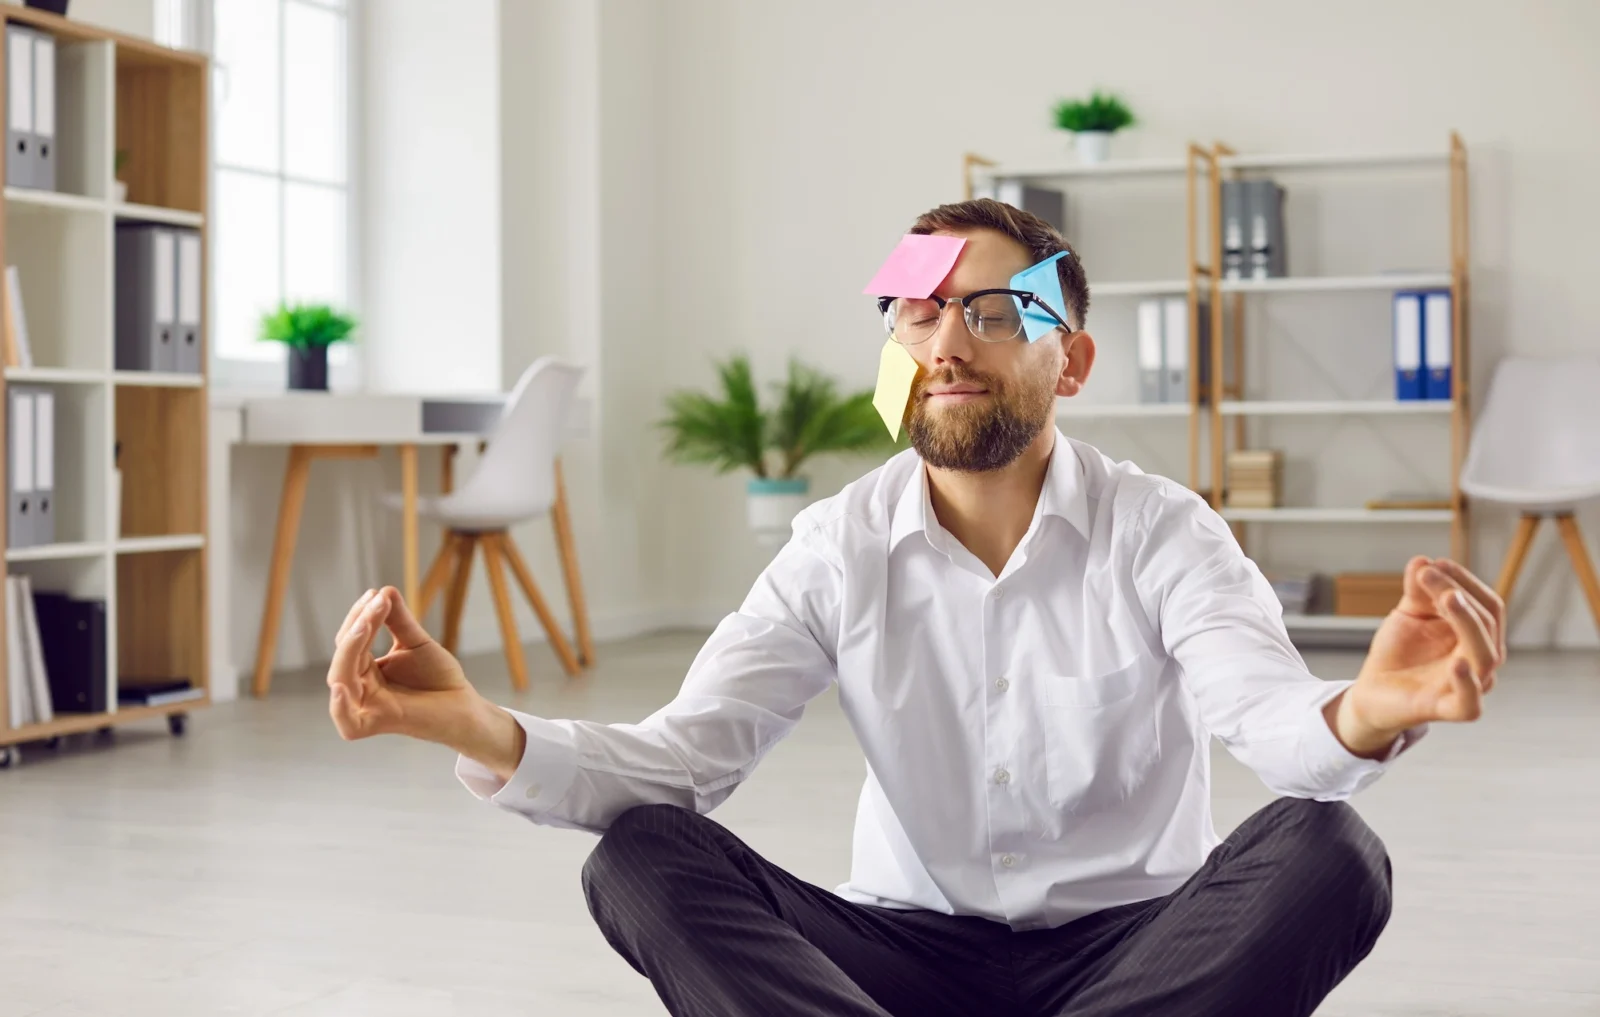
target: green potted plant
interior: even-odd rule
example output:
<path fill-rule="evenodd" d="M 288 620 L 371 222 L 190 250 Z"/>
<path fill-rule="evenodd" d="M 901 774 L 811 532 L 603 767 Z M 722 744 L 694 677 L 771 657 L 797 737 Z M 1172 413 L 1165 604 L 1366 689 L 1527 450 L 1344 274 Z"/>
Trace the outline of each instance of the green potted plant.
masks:
<path fill-rule="evenodd" d="M 1085 164 L 1098 164 L 1107 160 L 1109 148 L 1109 140 L 1112 133 L 1135 124 L 1135 119 L 1130 109 L 1116 95 L 1095 90 L 1087 100 L 1061 100 L 1054 108 L 1054 117 L 1057 128 L 1073 133 L 1078 159 Z"/>
<path fill-rule="evenodd" d="M 762 407 L 748 358 L 741 353 L 717 365 L 720 392 L 712 394 L 689 390 L 674 391 L 667 399 L 667 416 L 658 424 L 666 434 L 666 453 L 675 462 L 708 465 L 720 474 L 743 469 L 753 474 L 747 482 L 747 523 L 762 539 L 781 541 L 796 514 L 806 506 L 810 480 L 797 471 L 808 459 L 821 454 L 861 454 L 889 451 L 895 446 L 873 407 L 871 390 L 842 395 L 834 379 L 792 360 L 785 381 L 773 385 L 777 398 L 771 411 Z"/>
<path fill-rule="evenodd" d="M 357 323 L 354 318 L 323 304 L 280 304 L 276 309 L 262 316 L 260 340 L 279 342 L 288 346 L 288 387 L 293 390 L 327 391 L 327 349 L 331 344 L 348 340 Z"/>

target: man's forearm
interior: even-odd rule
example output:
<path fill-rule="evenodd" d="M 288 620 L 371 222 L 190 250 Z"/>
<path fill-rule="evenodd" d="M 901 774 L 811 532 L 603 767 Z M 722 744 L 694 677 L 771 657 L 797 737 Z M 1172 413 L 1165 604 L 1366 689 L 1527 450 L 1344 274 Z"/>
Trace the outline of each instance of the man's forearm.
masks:
<path fill-rule="evenodd" d="M 509 781 L 519 766 L 526 748 L 526 733 L 511 713 L 478 696 L 473 703 L 446 731 L 442 743 L 489 769 L 502 782 Z"/>

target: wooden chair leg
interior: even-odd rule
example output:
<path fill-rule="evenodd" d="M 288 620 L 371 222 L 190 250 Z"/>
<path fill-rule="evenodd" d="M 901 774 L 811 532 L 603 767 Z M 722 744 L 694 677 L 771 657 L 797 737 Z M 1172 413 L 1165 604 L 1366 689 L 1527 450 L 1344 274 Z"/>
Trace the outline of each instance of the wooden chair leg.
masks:
<path fill-rule="evenodd" d="M 1600 626 L 1600 582 L 1574 515 L 1564 514 L 1555 518 L 1568 554 L 1572 561 L 1597 626 Z"/>
<path fill-rule="evenodd" d="M 586 604 L 578 562 L 561 462 L 558 457 L 554 462 L 556 494 L 552 509 L 552 518 L 557 539 L 565 584 L 567 588 L 575 629 L 579 663 L 586 668 L 592 666 L 595 658 Z"/>
<path fill-rule="evenodd" d="M 473 557 L 478 543 L 482 538 L 480 534 L 472 533 L 459 534 L 456 567 L 445 605 L 445 623 L 441 645 L 453 655 L 458 647 L 460 624 L 465 604 Z"/>
<path fill-rule="evenodd" d="M 314 455 L 306 446 L 295 445 L 290 448 L 287 472 L 280 498 L 267 590 L 258 640 L 258 649 L 251 691 L 256 698 L 264 698 L 270 691 L 272 668 L 285 595 L 309 478 L 309 472 Z"/>
<path fill-rule="evenodd" d="M 486 568 L 497 613 L 505 655 L 513 686 L 518 692 L 528 688 L 528 678 L 519 634 L 517 630 L 511 601 L 502 563 L 500 549 L 504 539 L 502 534 L 492 533 L 483 535 L 482 541 Z"/>
<path fill-rule="evenodd" d="M 511 565 L 513 572 L 545 630 L 551 645 L 569 677 L 578 675 L 580 669 L 577 657 L 558 625 L 509 533 L 500 535 L 500 548 Z"/>
<path fill-rule="evenodd" d="M 457 558 L 460 535 L 447 529 L 442 539 L 439 549 L 426 574 L 416 603 L 411 606 L 414 615 L 420 620 L 424 618 L 433 600 L 451 577 Z"/>
<path fill-rule="evenodd" d="M 1496 585 L 1496 591 L 1504 602 L 1510 603 L 1512 589 L 1523 565 L 1541 520 L 1541 516 L 1525 513 L 1520 520 L 1503 565 L 1501 573 Z"/>

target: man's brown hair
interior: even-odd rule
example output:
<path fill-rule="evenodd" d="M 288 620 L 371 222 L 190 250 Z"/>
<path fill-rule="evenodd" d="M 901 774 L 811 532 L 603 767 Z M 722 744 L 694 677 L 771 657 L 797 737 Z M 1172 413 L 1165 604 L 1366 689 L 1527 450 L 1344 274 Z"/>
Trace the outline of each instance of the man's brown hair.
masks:
<path fill-rule="evenodd" d="M 1032 265 L 1064 251 L 1069 255 L 1056 262 L 1063 293 L 1068 307 L 1055 309 L 1066 317 L 1076 330 L 1084 328 L 1089 304 L 1089 292 L 1085 274 L 1077 255 L 1065 238 L 1049 224 L 1035 215 L 990 198 L 980 198 L 939 206 L 919 216 L 909 232 L 913 234 L 931 234 L 936 232 L 986 228 L 1005 234 L 1029 250 Z"/>

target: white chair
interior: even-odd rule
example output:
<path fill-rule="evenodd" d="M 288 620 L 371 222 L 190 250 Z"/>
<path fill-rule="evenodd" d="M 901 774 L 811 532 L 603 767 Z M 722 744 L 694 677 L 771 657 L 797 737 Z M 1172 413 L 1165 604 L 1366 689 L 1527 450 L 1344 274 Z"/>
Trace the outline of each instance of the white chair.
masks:
<path fill-rule="evenodd" d="M 449 579 L 441 645 L 455 652 L 474 553 L 481 546 L 495 602 L 507 662 L 515 689 L 527 688 L 527 675 L 502 563 L 505 559 L 546 631 L 551 646 L 569 677 L 593 663 L 593 651 L 558 453 L 572 398 L 583 369 L 546 357 L 528 366 L 509 395 L 499 422 L 474 473 L 457 491 L 418 500 L 418 516 L 440 523 L 446 533 L 422 583 L 414 610 L 420 618 Z M 552 516 L 579 647 L 576 654 L 561 630 L 509 534 L 511 526 L 548 513 Z M 397 495 L 384 499 L 392 508 L 401 504 Z"/>
<path fill-rule="evenodd" d="M 1508 358 L 1498 365 L 1472 438 L 1459 483 L 1469 497 L 1516 506 L 1522 515 L 1496 585 L 1501 598 L 1508 600 L 1541 519 L 1554 518 L 1596 621 L 1600 626 L 1600 583 L 1573 512 L 1579 503 L 1600 498 L 1600 358 L 1577 357 L 1556 359 Z"/>

